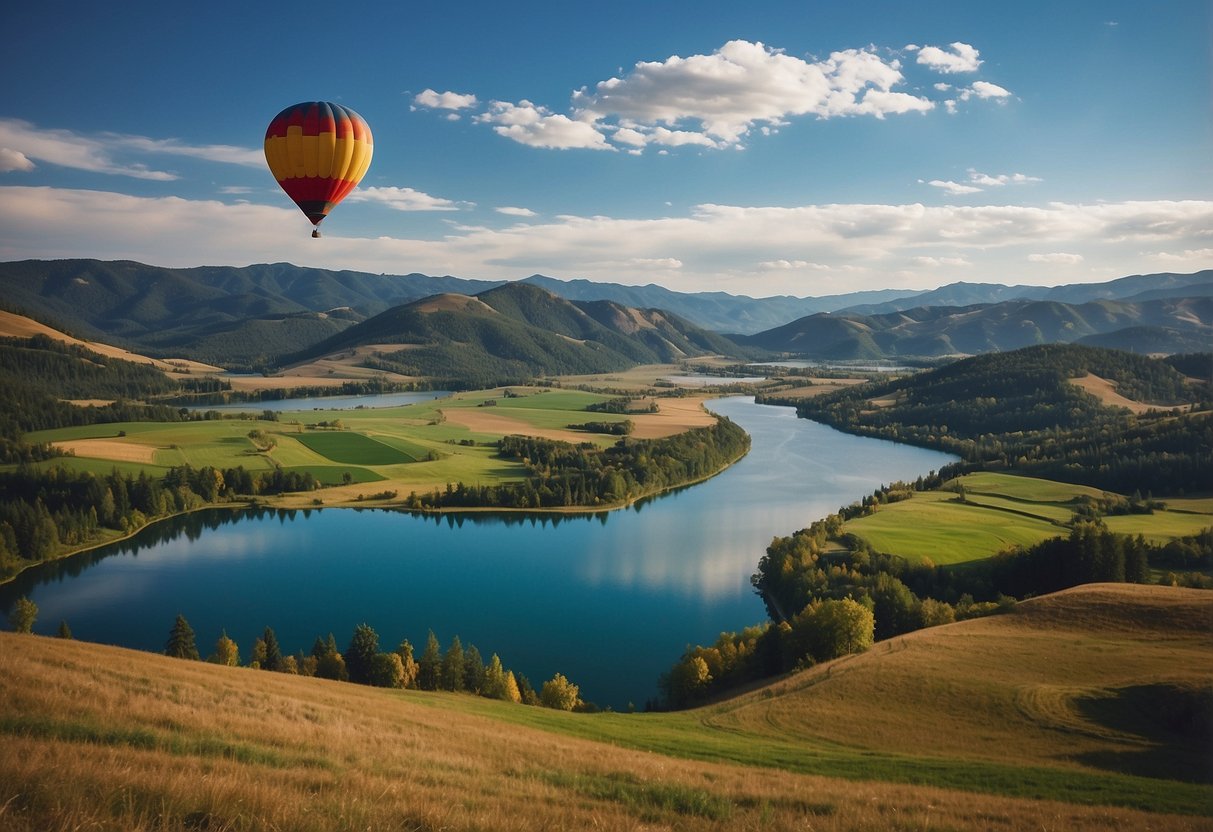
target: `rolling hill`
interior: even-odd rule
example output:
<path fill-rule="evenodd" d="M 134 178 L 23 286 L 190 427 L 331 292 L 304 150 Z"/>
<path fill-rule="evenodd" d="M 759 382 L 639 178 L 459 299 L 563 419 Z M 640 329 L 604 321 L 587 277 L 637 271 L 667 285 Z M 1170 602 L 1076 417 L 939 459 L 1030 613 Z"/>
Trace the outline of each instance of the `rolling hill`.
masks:
<path fill-rule="evenodd" d="M 471 296 L 444 294 L 396 307 L 338 333 L 303 352 L 284 357 L 287 362 L 302 361 L 371 344 L 380 346 L 373 362 L 379 368 L 407 375 L 432 377 L 460 387 L 518 383 L 538 375 L 597 373 L 623 369 L 638 364 L 665 363 L 709 353 L 739 354 L 739 348 L 724 337 L 703 330 L 660 310 L 638 310 L 608 302 L 571 302 L 528 283 L 510 283 Z"/>
<path fill-rule="evenodd" d="M 391 690 L 188 661 L 72 641 L 0 632 L 0 826 L 12 830 L 111 829 L 559 829 L 577 828 L 780 829 L 930 828 L 1207 829 L 1213 795 L 1207 753 L 1213 656 L 1207 636 L 1213 613 L 1210 593 L 1161 587 L 1092 585 L 1023 603 L 1010 614 L 915 632 L 869 651 L 803 671 L 750 694 L 694 711 L 666 714 L 569 714 L 464 695 Z"/>

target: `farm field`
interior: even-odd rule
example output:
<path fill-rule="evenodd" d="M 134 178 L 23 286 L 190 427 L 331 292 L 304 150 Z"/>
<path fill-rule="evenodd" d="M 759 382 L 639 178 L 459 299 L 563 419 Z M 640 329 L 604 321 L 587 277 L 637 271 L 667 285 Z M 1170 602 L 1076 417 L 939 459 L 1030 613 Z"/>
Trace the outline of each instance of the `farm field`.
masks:
<path fill-rule="evenodd" d="M 0 826 L 14 830 L 89 828 L 389 828 L 503 829 L 568 828 L 789 829 L 922 828 L 1207 829 L 1213 798 L 1203 737 L 1164 717 L 1207 701 L 1213 658 L 1205 631 L 1212 596 L 1198 590 L 1122 585 L 1090 585 L 1023 603 L 1012 613 L 912 633 L 856 655 L 793 674 L 753 693 L 697 710 L 668 714 L 577 714 L 496 702 L 469 695 L 386 690 L 183 660 L 78 642 L 0 632 L 0 694 L 8 706 L 0 722 Z"/>
<path fill-rule="evenodd" d="M 571 428 L 587 422 L 633 421 L 639 439 L 665 436 L 712 423 L 714 418 L 702 408 L 704 397 L 659 399 L 659 412 L 623 415 L 586 411 L 588 405 L 611 398 L 603 394 L 563 389 L 500 389 L 467 393 L 400 407 L 302 411 L 283 414 L 278 422 L 262 419 L 263 405 L 251 405 L 247 417 L 176 423 L 122 423 L 39 431 L 27 436 L 30 442 L 50 442 L 76 455 L 56 461 L 79 470 L 163 473 L 170 466 L 182 465 L 267 471 L 280 466 L 287 471 L 310 472 L 329 488 L 320 495 L 328 505 L 357 501 L 365 491 L 357 486 L 375 482 L 377 490 L 394 490 L 403 497 L 412 491 L 425 492 L 456 482 L 490 485 L 522 478 L 523 466 L 497 459 L 494 445 L 502 435 L 521 434 L 609 446 L 620 438 Z M 316 494 L 283 497 L 284 502 L 310 502 Z M 266 449 L 265 438 L 254 442 L 249 433 L 256 430 L 272 441 L 274 447 Z"/>
<path fill-rule="evenodd" d="M 959 477 L 938 491 L 916 493 L 909 499 L 880 506 L 872 515 L 846 521 L 844 531 L 862 538 L 876 551 L 898 555 L 914 561 L 926 558 L 937 565 L 962 563 L 986 558 L 1007 547 L 1031 545 L 1049 538 L 1068 534 L 1073 513 L 1085 497 L 1099 498 L 1104 492 L 1088 487 L 1028 477 L 985 472 Z M 1168 510 L 1145 514 L 1104 517 L 1104 521 L 1112 532 L 1139 535 L 1159 544 L 1213 526 L 1213 501 L 1202 499 L 1168 500 Z M 965 499 L 959 500 L 962 486 Z"/>

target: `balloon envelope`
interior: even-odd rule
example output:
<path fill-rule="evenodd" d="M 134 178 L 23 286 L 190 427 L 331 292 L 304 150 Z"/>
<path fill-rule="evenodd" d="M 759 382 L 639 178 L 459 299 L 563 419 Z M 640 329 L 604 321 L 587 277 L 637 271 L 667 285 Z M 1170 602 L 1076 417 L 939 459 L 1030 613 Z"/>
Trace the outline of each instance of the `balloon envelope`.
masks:
<path fill-rule="evenodd" d="M 354 189 L 369 168 L 373 151 L 372 133 L 365 120 L 350 108 L 328 102 L 304 102 L 285 108 L 271 122 L 265 134 L 264 151 L 269 168 L 281 187 L 317 227 L 332 208 Z"/>

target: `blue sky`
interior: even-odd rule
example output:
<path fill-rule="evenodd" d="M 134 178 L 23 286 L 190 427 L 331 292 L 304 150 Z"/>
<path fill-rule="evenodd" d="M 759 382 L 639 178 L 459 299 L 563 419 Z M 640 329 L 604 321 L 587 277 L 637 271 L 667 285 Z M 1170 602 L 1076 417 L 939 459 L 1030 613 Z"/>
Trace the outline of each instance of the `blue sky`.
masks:
<path fill-rule="evenodd" d="M 764 2 L 451 2 L 234 4 L 20 4 L 6 11 L 8 80 L 0 112 L 0 259 L 95 257 L 176 266 L 278 262 L 375 272 L 444 274 L 496 279 L 534 274 L 752 295 L 823 295 L 882 287 L 928 288 L 959 280 L 1047 285 L 1213 267 L 1213 3 L 1195 2 L 864 3 Z M 267 172 L 260 147 L 268 121 L 283 107 L 304 100 L 331 100 L 357 110 L 374 130 L 375 158 L 361 186 L 325 220 L 320 240 Z"/>

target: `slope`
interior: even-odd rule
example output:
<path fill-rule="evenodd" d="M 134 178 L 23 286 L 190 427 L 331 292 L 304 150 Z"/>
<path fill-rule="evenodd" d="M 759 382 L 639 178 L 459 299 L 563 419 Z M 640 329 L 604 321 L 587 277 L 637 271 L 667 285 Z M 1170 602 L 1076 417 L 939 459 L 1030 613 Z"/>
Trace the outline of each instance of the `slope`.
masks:
<path fill-rule="evenodd" d="M 917 633 L 857 657 L 816 668 L 737 700 L 686 714 L 567 714 L 459 695 L 385 691 L 320 680 L 189 662 L 97 645 L 0 632 L 0 826 L 11 830 L 104 829 L 538 829 L 577 828 L 781 829 L 928 828 L 1205 829 L 1211 791 L 1201 771 L 1176 769 L 1201 739 L 1182 736 L 1136 707 L 1142 687 L 1180 704 L 1207 691 L 1212 651 L 1205 635 L 1211 597 L 1193 590 L 1093 586 L 1024 604 L 1016 614 Z M 1074 657 L 1073 664 L 1055 660 L 1060 650 Z M 1163 771 L 1146 765 L 1171 759 Z"/>

